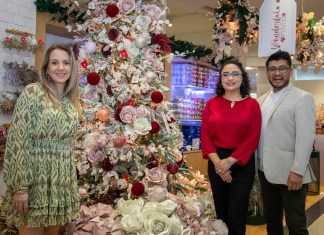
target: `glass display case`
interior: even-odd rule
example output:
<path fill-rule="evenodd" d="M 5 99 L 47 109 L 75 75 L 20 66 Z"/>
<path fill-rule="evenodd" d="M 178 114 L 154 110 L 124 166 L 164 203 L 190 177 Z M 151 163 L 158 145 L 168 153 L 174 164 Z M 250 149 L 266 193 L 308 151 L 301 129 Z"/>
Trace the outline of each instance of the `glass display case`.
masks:
<path fill-rule="evenodd" d="M 215 89 L 217 81 L 218 81 L 219 73 L 216 69 L 210 65 L 191 61 L 180 58 L 174 58 L 172 62 L 172 67 L 171 71 L 172 75 L 171 80 L 171 101 L 173 106 L 172 109 L 175 110 L 175 116 L 182 124 L 181 128 L 184 136 L 184 146 L 190 145 L 194 151 L 200 149 L 200 132 L 202 113 L 207 101 L 215 95 Z"/>

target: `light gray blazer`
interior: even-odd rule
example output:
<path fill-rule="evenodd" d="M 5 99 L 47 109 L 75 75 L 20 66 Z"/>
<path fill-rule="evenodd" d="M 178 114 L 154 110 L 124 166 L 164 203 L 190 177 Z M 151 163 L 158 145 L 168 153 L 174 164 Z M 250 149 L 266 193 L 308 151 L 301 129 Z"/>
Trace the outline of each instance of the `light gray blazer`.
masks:
<path fill-rule="evenodd" d="M 308 183 L 315 179 L 314 175 L 309 164 L 309 160 L 313 146 L 315 135 L 315 107 L 312 95 L 304 91 L 289 84 L 275 106 L 264 131 L 263 164 L 264 173 L 268 181 L 275 184 L 286 184 L 289 174 L 291 171 L 303 176 L 303 183 Z M 268 94 L 269 96 L 270 91 L 257 99 L 261 106 Z"/>

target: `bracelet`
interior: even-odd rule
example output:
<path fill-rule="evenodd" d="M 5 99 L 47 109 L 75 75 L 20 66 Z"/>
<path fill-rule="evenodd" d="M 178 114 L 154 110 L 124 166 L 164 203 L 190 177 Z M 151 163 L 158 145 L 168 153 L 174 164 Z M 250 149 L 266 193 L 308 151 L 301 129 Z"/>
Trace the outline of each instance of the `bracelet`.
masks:
<path fill-rule="evenodd" d="M 230 166 L 231 167 L 232 166 L 231 162 L 228 158 L 226 159 L 228 163 Z"/>

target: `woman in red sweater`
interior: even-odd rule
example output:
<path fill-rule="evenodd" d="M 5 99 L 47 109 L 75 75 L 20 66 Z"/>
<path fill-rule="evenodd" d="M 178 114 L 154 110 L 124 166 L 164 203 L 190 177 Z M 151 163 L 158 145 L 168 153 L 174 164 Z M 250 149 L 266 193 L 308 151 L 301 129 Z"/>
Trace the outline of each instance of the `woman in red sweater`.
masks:
<path fill-rule="evenodd" d="M 209 159 L 208 166 L 208 172 L 215 204 L 217 218 L 223 220 L 226 224 L 229 230 L 229 235 L 244 235 L 246 228 L 245 224 L 248 206 L 249 195 L 253 184 L 255 172 L 255 162 L 254 153 L 259 141 L 261 126 L 261 113 L 259 105 L 255 99 L 249 97 L 251 88 L 248 75 L 239 61 L 226 61 L 220 71 L 220 78 L 217 84 L 216 91 L 217 96 L 208 101 L 202 116 L 201 139 L 203 158 Z"/>

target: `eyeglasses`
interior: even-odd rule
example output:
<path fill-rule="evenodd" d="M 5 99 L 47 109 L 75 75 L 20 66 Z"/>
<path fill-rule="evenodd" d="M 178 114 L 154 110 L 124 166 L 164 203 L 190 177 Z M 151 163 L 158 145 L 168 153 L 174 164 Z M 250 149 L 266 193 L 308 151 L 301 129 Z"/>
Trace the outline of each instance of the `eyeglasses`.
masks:
<path fill-rule="evenodd" d="M 230 77 L 235 78 L 235 79 L 240 77 L 242 74 L 238 72 L 233 72 L 231 73 L 225 72 L 221 74 L 222 78 L 225 78 L 226 79 Z"/>
<path fill-rule="evenodd" d="M 278 67 L 271 67 L 267 68 L 268 72 L 272 73 L 276 73 L 278 71 L 281 73 L 285 73 L 291 68 L 286 66 L 285 66 L 282 66 Z"/>

